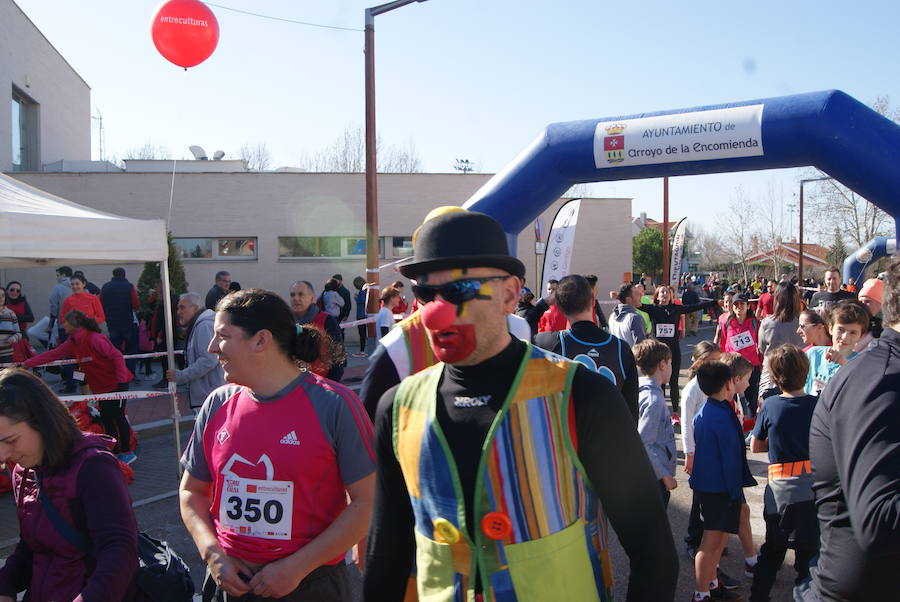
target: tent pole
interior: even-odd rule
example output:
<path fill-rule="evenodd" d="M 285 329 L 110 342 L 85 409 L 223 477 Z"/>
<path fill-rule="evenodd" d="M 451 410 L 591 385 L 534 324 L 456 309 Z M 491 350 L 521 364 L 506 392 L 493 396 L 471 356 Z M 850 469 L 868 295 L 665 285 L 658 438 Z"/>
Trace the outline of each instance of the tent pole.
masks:
<path fill-rule="evenodd" d="M 169 369 L 175 369 L 174 356 L 174 324 L 171 306 L 171 291 L 168 262 L 166 258 L 161 263 L 161 272 L 163 287 L 162 301 L 164 305 L 164 313 L 166 328 L 166 350 Z M 177 386 L 175 382 L 168 382 L 168 389 L 172 399 L 172 415 L 174 430 L 176 453 L 179 479 L 181 477 L 182 471 L 180 462 L 181 456 L 180 425 L 180 412 L 177 395 Z"/>

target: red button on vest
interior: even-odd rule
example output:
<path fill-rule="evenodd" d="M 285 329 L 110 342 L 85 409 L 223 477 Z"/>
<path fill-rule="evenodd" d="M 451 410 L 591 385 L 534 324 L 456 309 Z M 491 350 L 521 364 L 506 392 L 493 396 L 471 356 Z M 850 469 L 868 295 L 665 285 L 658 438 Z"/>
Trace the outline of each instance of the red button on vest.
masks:
<path fill-rule="evenodd" d="M 510 519 L 505 514 L 497 512 L 489 512 L 482 518 L 481 525 L 483 533 L 489 538 L 495 540 L 502 540 L 507 538 L 511 534 L 512 526 Z"/>

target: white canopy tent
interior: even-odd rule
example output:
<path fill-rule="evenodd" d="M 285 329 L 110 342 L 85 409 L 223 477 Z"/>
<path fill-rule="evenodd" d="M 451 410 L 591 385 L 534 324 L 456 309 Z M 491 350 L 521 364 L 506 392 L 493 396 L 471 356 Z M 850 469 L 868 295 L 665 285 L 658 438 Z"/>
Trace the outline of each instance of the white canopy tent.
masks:
<path fill-rule="evenodd" d="M 0 173 L 0 268 L 19 268 L 57 266 L 71 263 L 90 264 L 143 261 L 160 261 L 165 300 L 171 298 L 167 260 L 168 248 L 165 220 L 143 220 L 128 218 L 100 211 L 74 203 L 23 183 Z M 169 391 L 172 396 L 176 449 L 180 458 L 180 416 L 174 383 L 169 383 Z M 170 303 L 164 303 L 165 317 L 168 332 L 167 345 L 169 365 L 173 365 L 174 353 L 172 331 L 173 319 Z"/>

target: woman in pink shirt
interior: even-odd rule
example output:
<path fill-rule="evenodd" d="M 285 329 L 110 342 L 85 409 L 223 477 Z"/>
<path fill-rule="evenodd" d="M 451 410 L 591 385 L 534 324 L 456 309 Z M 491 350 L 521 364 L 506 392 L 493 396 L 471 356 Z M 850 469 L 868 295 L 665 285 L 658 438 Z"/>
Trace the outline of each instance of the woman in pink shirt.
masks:
<path fill-rule="evenodd" d="M 733 297 L 731 311 L 721 327 L 719 343 L 723 352 L 737 352 L 747 359 L 753 366 L 750 382 L 745 394 L 749 412 L 751 417 L 756 417 L 757 401 L 761 371 L 762 359 L 758 349 L 758 333 L 759 323 L 749 310 L 749 295 L 742 293 Z"/>

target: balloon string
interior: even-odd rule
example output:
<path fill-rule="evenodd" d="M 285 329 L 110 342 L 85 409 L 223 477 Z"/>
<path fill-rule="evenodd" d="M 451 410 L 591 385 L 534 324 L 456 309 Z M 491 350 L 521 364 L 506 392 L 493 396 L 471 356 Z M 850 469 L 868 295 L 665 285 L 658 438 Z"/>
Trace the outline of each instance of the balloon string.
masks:
<path fill-rule="evenodd" d="M 261 14 L 229 7 L 209 2 L 205 2 L 208 6 L 212 6 L 218 8 L 256 17 L 306 26 L 358 32 L 365 30 L 357 28 L 327 25 L 301 21 Z"/>

